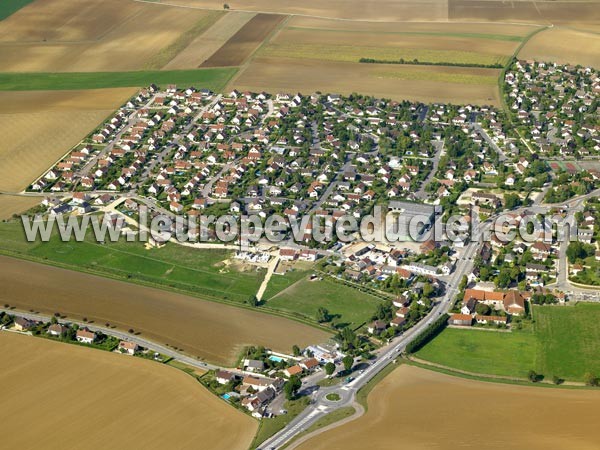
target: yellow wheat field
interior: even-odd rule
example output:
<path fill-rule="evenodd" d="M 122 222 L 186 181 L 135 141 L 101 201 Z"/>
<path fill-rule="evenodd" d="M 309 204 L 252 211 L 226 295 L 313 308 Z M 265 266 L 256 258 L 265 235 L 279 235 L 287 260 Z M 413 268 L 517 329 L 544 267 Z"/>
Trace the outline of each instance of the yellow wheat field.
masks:
<path fill-rule="evenodd" d="M 131 88 L 72 91 L 38 91 L 0 92 L 0 191 L 17 192 L 22 190 L 54 164 L 63 155 L 67 153 L 70 148 L 78 143 L 136 91 Z"/>
<path fill-rule="evenodd" d="M 0 410 L 3 448 L 28 448 L 32 442 L 42 443 L 46 449 L 63 449 L 73 445 L 90 450 L 110 448 L 156 450 L 171 448 L 181 449 L 246 450 L 256 430 L 256 422 L 211 394 L 190 376 L 176 369 L 147 360 L 26 336 L 1 332 L 0 337 L 0 394 L 3 406 Z"/>

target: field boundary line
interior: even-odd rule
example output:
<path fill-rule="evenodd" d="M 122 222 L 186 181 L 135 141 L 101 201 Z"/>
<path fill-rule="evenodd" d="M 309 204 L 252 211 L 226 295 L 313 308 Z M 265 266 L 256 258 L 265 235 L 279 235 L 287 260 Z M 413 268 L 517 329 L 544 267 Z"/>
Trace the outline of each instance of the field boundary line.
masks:
<path fill-rule="evenodd" d="M 229 90 L 233 88 L 234 84 L 250 65 L 263 47 L 272 40 L 275 36 L 279 34 L 288 23 L 292 16 L 290 15 L 276 14 L 284 16 L 282 20 L 277 25 L 262 41 L 238 68 L 237 72 L 231 77 L 226 86 L 225 89 Z"/>
<path fill-rule="evenodd" d="M 352 22 L 383 23 L 444 23 L 489 25 L 490 21 L 453 21 L 448 19 L 432 20 L 427 21 L 419 20 L 381 20 L 335 17 L 301 13 L 290 13 L 261 10 L 235 9 L 229 9 L 230 12 L 244 12 L 262 14 L 283 15 L 287 15 L 291 17 L 298 17 L 319 19 Z M 177 3 L 164 2 L 160 0 L 132 0 L 135 2 L 144 3 L 159 4 L 165 6 L 175 7 L 188 9 L 211 10 L 223 10 L 220 8 L 216 8 L 177 4 Z M 544 26 L 538 22 L 494 22 L 499 24 L 523 26 Z M 550 3 L 555 4 L 561 2 L 548 1 L 544 3 Z M 593 4 L 595 2 L 584 2 Z"/>
<path fill-rule="evenodd" d="M 425 360 L 414 356 L 404 356 L 404 360 L 408 364 L 428 370 L 436 371 L 447 375 L 476 380 L 477 381 L 497 383 L 522 385 L 525 386 L 537 386 L 549 388 L 576 389 L 591 389 L 582 382 L 566 381 L 561 384 L 557 385 L 548 380 L 532 382 L 525 378 L 514 377 L 472 372 L 454 368 Z"/>
<path fill-rule="evenodd" d="M 162 284 L 144 280 L 143 279 L 125 278 L 112 273 L 93 270 L 89 268 L 52 261 L 47 260 L 33 256 L 0 248 L 0 256 L 22 260 L 57 268 L 77 272 L 121 282 L 133 284 L 168 292 L 172 292 L 181 295 L 198 299 L 202 301 L 208 301 L 227 305 L 232 307 L 244 309 L 268 315 L 281 317 L 287 319 L 318 329 L 331 335 L 335 332 L 330 328 L 319 325 L 306 317 L 271 308 L 267 306 L 253 307 L 245 303 L 238 301 L 225 299 L 220 297 L 212 297 L 208 295 L 176 288 Z"/>

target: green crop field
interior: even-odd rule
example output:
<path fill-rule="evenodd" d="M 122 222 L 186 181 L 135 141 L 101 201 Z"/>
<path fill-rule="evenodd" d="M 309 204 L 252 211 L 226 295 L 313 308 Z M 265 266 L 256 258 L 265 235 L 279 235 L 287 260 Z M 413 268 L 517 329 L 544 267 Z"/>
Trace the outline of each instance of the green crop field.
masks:
<path fill-rule="evenodd" d="M 335 45 L 331 44 L 322 45 L 309 43 L 291 42 L 287 43 L 271 43 L 265 46 L 260 52 L 261 56 L 285 58 L 316 59 L 345 62 L 357 62 L 362 58 L 368 58 L 380 60 L 396 61 L 402 59 L 409 61 L 416 59 L 421 62 L 438 63 L 471 64 L 491 65 L 496 64 L 505 64 L 508 59 L 507 55 L 500 55 L 486 54 L 463 50 L 448 50 L 409 48 L 397 48 L 366 46 Z"/>
<path fill-rule="evenodd" d="M 534 370 L 549 380 L 555 376 L 566 380 L 583 381 L 585 373 L 600 374 L 600 305 L 592 304 L 579 304 L 575 306 L 534 306 L 534 324 L 532 330 L 506 333 L 465 329 L 448 328 L 415 355 L 419 358 L 455 369 L 484 374 L 518 377 L 526 377 L 529 370 Z"/>
<path fill-rule="evenodd" d="M 8 17 L 13 14 L 20 9 L 32 2 L 34 0 L 2 0 L 0 3 L 0 20 L 6 19 Z"/>
<path fill-rule="evenodd" d="M 256 293 L 265 273 L 264 269 L 258 270 L 254 269 L 242 272 L 225 266 L 221 263 L 230 257 L 233 252 L 225 250 L 201 250 L 169 244 L 161 248 L 148 250 L 140 243 L 129 243 L 122 240 L 118 242 L 101 244 L 94 241 L 90 232 L 83 242 L 62 242 L 56 233 L 48 243 L 36 242 L 26 243 L 20 224 L 16 222 L 0 223 L 0 249 L 26 258 L 80 270 L 89 271 L 135 282 L 150 283 L 217 299 L 243 302 Z"/>
<path fill-rule="evenodd" d="M 0 73 L 0 91 L 14 90 L 60 90 L 93 89 L 123 87 L 143 87 L 154 83 L 158 85 L 175 84 L 210 89 L 216 92 L 221 91 L 233 76 L 237 69 L 233 68 L 205 69 L 165 71 L 154 70 L 122 72 L 58 73 Z"/>
<path fill-rule="evenodd" d="M 352 327 L 356 327 L 369 320 L 375 311 L 377 304 L 382 301 L 373 296 L 328 279 L 311 281 L 306 278 L 302 279 L 272 298 L 268 299 L 266 303 L 269 307 L 301 314 L 314 320 L 319 306 L 327 309 L 329 313 L 336 316 L 332 321 L 338 325 L 347 324 Z"/>
<path fill-rule="evenodd" d="M 592 304 L 579 304 L 573 307 L 534 307 L 535 329 L 538 340 L 537 365 L 539 372 L 548 376 L 556 376 L 567 379 L 582 380 L 587 372 L 600 376 L 600 305 Z"/>
<path fill-rule="evenodd" d="M 453 368 L 470 372 L 504 376 L 521 377 L 526 377 L 529 370 L 533 369 L 536 345 L 535 336 L 530 332 L 518 332 L 506 333 L 464 329 L 447 328 L 431 342 L 417 352 L 416 356 L 422 359 Z"/>

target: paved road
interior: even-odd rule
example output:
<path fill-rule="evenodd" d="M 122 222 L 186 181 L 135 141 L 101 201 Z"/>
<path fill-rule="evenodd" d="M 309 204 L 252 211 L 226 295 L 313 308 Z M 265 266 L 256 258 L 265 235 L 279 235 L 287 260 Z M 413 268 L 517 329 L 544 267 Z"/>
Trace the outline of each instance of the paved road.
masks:
<path fill-rule="evenodd" d="M 455 271 L 447 280 L 447 288 L 445 294 L 440 298 L 426 318 L 402 335 L 394 339 L 390 343 L 378 350 L 376 357 L 370 365 L 352 381 L 342 386 L 319 388 L 312 385 L 302 388 L 311 393 L 311 404 L 285 427 L 261 445 L 258 450 L 279 449 L 295 436 L 308 428 L 321 418 L 334 410 L 354 404 L 356 394 L 363 386 L 401 354 L 409 343 L 421 332 L 430 325 L 441 315 L 449 310 L 458 291 L 458 286 L 462 277 L 471 271 L 474 256 L 480 245 L 480 242 L 471 242 L 463 251 Z M 332 402 L 326 399 L 327 394 L 336 392 L 340 397 L 340 401 Z"/>
<path fill-rule="evenodd" d="M 504 152 L 490 137 L 486 131 L 482 128 L 480 124 L 476 123 L 472 123 L 471 126 L 496 152 L 498 154 L 500 163 L 505 162 L 508 158 Z"/>
<path fill-rule="evenodd" d="M 221 369 L 220 367 L 188 356 L 176 351 L 171 348 L 164 346 L 148 340 L 143 337 L 114 329 L 74 320 L 67 318 L 65 322 L 76 324 L 80 327 L 86 327 L 92 331 L 100 332 L 104 334 L 113 336 L 121 340 L 133 342 L 142 347 L 150 349 L 194 367 L 204 370 L 217 370 Z M 51 316 L 42 314 L 28 312 L 24 312 L 8 309 L 0 308 L 0 311 L 26 318 L 30 320 L 47 322 L 51 320 Z"/>

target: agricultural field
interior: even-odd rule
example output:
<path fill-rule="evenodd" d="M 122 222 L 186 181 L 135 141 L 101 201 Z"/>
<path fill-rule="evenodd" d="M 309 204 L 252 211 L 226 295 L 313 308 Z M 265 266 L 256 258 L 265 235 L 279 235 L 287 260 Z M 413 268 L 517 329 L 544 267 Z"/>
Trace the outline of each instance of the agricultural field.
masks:
<path fill-rule="evenodd" d="M 402 24 L 371 22 L 349 22 L 303 17 L 293 17 L 266 43 L 260 48 L 255 57 L 230 85 L 239 89 L 275 92 L 317 91 L 347 94 L 358 92 L 386 98 L 433 102 L 470 103 L 500 105 L 497 89 L 498 65 L 504 65 L 526 38 L 540 27 L 527 25 L 406 23 Z M 360 63 L 363 58 L 377 63 L 405 61 L 405 64 L 382 64 Z M 461 65 L 483 67 L 457 67 Z M 414 59 L 422 65 L 413 64 Z"/>
<path fill-rule="evenodd" d="M 365 64 L 302 59 L 270 58 L 253 58 L 251 64 L 231 84 L 234 88 L 259 92 L 264 90 L 271 93 L 286 92 L 333 92 L 346 95 L 356 92 L 381 98 L 402 99 L 427 102 L 441 102 L 461 104 L 470 103 L 500 106 L 500 100 L 497 84 L 499 70 L 493 69 L 433 66 L 419 66 L 384 64 Z"/>
<path fill-rule="evenodd" d="M 28 210 L 33 207 L 39 204 L 39 198 L 33 197 L 14 196 L 4 195 L 0 195 L 0 220 L 6 220 L 10 218 L 15 214 L 18 214 Z"/>
<path fill-rule="evenodd" d="M 228 41 L 200 66 L 204 67 L 240 66 L 252 54 L 284 19 L 284 15 L 262 14 L 258 14 L 252 18 L 231 37 Z"/>
<path fill-rule="evenodd" d="M 154 3 L 114 0 L 37 0 L 0 23 L 0 72 L 81 72 L 138 70 L 164 65 L 221 15 L 212 11 L 168 7 Z"/>
<path fill-rule="evenodd" d="M 334 316 L 333 323 L 348 325 L 355 328 L 370 320 L 381 300 L 373 296 L 336 282 L 327 279 L 310 281 L 307 277 L 303 277 L 296 283 L 267 299 L 266 305 L 273 308 L 285 310 L 311 318 L 316 318 L 318 307 L 324 307 Z"/>
<path fill-rule="evenodd" d="M 235 12 L 228 12 L 211 26 L 211 27 L 195 39 L 183 50 L 168 63 L 163 69 L 167 70 L 191 69 L 198 67 L 203 63 L 217 51 L 256 15 L 255 13 Z"/>
<path fill-rule="evenodd" d="M 256 422 L 248 416 L 230 407 L 203 388 L 195 379 L 179 370 L 150 361 L 118 354 L 3 332 L 0 336 L 0 393 L 7 407 L 0 410 L 0 420 L 3 424 L 3 446 L 10 448 L 23 447 L 23 438 L 31 442 L 44 442 L 47 448 L 63 448 L 66 442 L 75 442 L 86 449 L 129 448 L 161 449 L 168 448 L 190 449 L 198 448 L 198 443 L 215 450 L 242 450 L 247 448 L 256 430 Z M 42 405 L 59 405 L 49 410 Z"/>
<path fill-rule="evenodd" d="M 190 355 L 222 365 L 232 365 L 244 345 L 263 345 L 276 351 L 289 352 L 293 345 L 303 346 L 326 341 L 330 335 L 318 329 L 287 319 L 179 294 L 72 271 L 46 265 L 0 256 L 0 283 L 3 287 L 0 297 L 0 304 L 7 304 L 22 310 L 32 310 L 50 314 L 57 312 L 80 321 L 85 317 L 90 321 L 103 325 L 107 323 L 121 330 L 131 329 L 152 341 L 172 346 Z"/>
<path fill-rule="evenodd" d="M 0 5 L 0 21 L 5 19 L 20 9 L 32 2 L 34 0 L 4 0 Z"/>
<path fill-rule="evenodd" d="M 338 21 L 302 18 L 296 17 L 289 21 L 284 28 L 266 45 L 259 52 L 261 56 L 285 58 L 318 59 L 334 61 L 359 62 L 362 57 L 382 61 L 417 60 L 421 62 L 438 63 L 491 65 L 498 64 L 504 65 L 527 34 L 535 30 L 535 27 L 511 25 L 505 26 L 492 24 L 483 28 L 480 24 L 467 25 L 447 24 L 403 24 L 401 28 L 397 24 L 360 22 L 356 25 Z"/>
<path fill-rule="evenodd" d="M 514 1 L 509 4 L 501 0 L 448 0 L 448 20 L 454 21 L 509 22 L 536 23 L 541 24 L 578 23 L 582 22 L 589 23 L 600 23 L 600 12 L 596 2 L 586 1 L 564 1 L 560 2 L 544 1 Z"/>
<path fill-rule="evenodd" d="M 416 356 L 422 359 L 453 368 L 478 373 L 526 378 L 529 370 L 534 370 L 549 380 L 556 376 L 563 379 L 582 382 L 586 373 L 600 374 L 600 333 L 596 327 L 600 318 L 600 306 L 592 304 L 579 304 L 574 306 L 563 307 L 551 306 L 534 306 L 535 322 L 531 331 L 514 331 L 510 333 L 491 332 L 465 329 L 448 328 L 418 352 Z"/>
<path fill-rule="evenodd" d="M 428 0 L 424 1 L 410 0 L 333 0 L 326 2 L 319 0 L 307 0 L 300 2 L 292 0 L 280 0 L 276 2 L 269 0 L 235 0 L 227 2 L 231 10 L 278 13 L 283 14 L 305 15 L 329 18 L 355 19 L 387 22 L 398 21 L 446 21 L 448 16 L 447 0 Z M 222 9 L 224 2 L 217 0 L 158 0 L 166 3 L 198 8 Z"/>
<path fill-rule="evenodd" d="M 225 250 L 201 250 L 170 244 L 158 249 L 147 250 L 142 243 L 121 241 L 113 243 L 109 241 L 102 245 L 95 241 L 90 231 L 83 242 L 62 242 L 58 233 L 54 234 L 49 242 L 27 242 L 19 220 L 13 222 L 0 224 L 0 250 L 15 252 L 27 258 L 50 262 L 134 282 L 146 283 L 187 292 L 216 300 L 225 300 L 242 304 L 257 292 L 265 273 L 265 269 L 258 270 L 253 266 L 242 266 L 231 258 L 233 252 Z"/>
<path fill-rule="evenodd" d="M 507 333 L 465 329 L 447 328 L 442 333 L 415 354 L 418 358 L 446 366 L 471 372 L 513 377 L 526 378 L 529 371 L 535 369 L 536 338 L 533 333 L 526 331 Z"/>
<path fill-rule="evenodd" d="M 0 191 L 19 191 L 24 189 L 82 139 L 134 93 L 135 89 L 109 89 L 105 90 L 77 91 L 0 92 Z"/>
<path fill-rule="evenodd" d="M 519 58 L 561 63 L 578 64 L 600 68 L 600 25 L 595 32 L 562 27 L 554 27 L 543 31 L 532 37 L 522 49 L 519 53 Z"/>
<path fill-rule="evenodd" d="M 368 396 L 368 409 L 365 415 L 356 420 L 320 434 L 297 447 L 300 450 L 317 450 L 336 449 L 357 450 L 366 448 L 387 449 L 399 448 L 453 450 L 460 448 L 488 448 L 514 450 L 544 450 L 550 448 L 558 450 L 579 449 L 594 450 L 600 440 L 600 430 L 597 425 L 597 410 L 600 399 L 600 392 L 542 388 L 489 383 L 458 378 L 402 364 L 376 385 Z M 502 432 L 490 431 L 490 424 L 501 424 Z M 456 432 L 465 428 L 468 423 L 468 433 Z"/>
<path fill-rule="evenodd" d="M 162 86 L 169 84 L 176 84 L 210 89 L 216 92 L 220 92 L 236 72 L 236 68 L 215 68 L 213 69 L 178 70 L 169 71 L 165 70 L 153 70 L 122 72 L 79 72 L 45 73 L 41 72 L 27 73 L 0 73 L 0 91 L 13 90 L 11 91 L 56 90 L 99 89 L 125 87 L 144 87 L 153 83 Z"/>
<path fill-rule="evenodd" d="M 600 330 L 597 325 L 600 321 L 600 306 L 593 304 L 579 304 L 573 307 L 534 307 L 535 331 L 538 339 L 536 364 L 540 373 L 557 376 L 562 378 L 582 380 L 587 372 L 594 374 L 600 374 Z"/>

